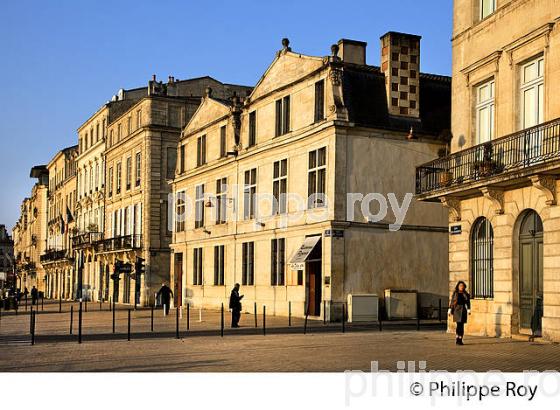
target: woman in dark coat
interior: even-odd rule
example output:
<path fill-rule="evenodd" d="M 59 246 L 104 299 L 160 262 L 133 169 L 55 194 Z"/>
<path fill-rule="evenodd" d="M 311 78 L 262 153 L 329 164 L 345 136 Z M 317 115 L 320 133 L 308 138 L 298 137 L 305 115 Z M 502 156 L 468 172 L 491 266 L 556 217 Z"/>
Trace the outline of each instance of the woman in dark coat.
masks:
<path fill-rule="evenodd" d="M 467 321 L 468 316 L 470 313 L 470 296 L 466 289 L 466 283 L 460 280 L 457 284 L 453 293 L 449 307 L 448 314 L 453 316 L 453 320 L 456 324 L 456 345 L 463 345 L 464 325 Z"/>

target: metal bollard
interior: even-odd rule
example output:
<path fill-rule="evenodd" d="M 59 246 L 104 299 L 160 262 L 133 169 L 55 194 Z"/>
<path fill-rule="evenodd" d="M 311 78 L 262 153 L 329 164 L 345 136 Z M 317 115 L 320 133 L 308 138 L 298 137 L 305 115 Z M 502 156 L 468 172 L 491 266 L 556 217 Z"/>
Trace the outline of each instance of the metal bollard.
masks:
<path fill-rule="evenodd" d="M 28 296 L 26 294 L 25 296 L 25 311 L 27 311 L 28 300 Z"/>
<path fill-rule="evenodd" d="M 180 338 L 179 329 L 179 309 L 177 306 L 176 311 L 176 338 L 178 339 Z"/>
<path fill-rule="evenodd" d="M 34 345 L 35 343 L 35 312 L 31 312 L 31 345 Z"/>
<path fill-rule="evenodd" d="M 102 299 L 100 299 L 99 302 L 99 310 L 102 311 Z"/>
<path fill-rule="evenodd" d="M 110 296 L 109 301 L 109 311 L 113 310 L 112 309 L 112 301 Z"/>
<path fill-rule="evenodd" d="M 257 315 L 258 317 L 257 310 L 257 304 L 258 303 L 254 302 L 254 318 L 255 328 L 258 327 L 258 319 Z"/>
<path fill-rule="evenodd" d="M 32 324 L 33 318 L 33 306 L 31 306 L 31 308 L 29 318 L 29 331 L 31 335 L 32 333 L 33 329 L 33 322 Z"/>
<path fill-rule="evenodd" d="M 155 331 L 154 330 L 154 304 L 152 304 L 151 307 L 151 332 Z"/>
<path fill-rule="evenodd" d="M 441 322 L 442 320 L 442 301 L 443 300 L 439 299 L 438 304 L 438 321 Z"/>
<path fill-rule="evenodd" d="M 187 303 L 187 330 L 190 330 L 190 305 L 191 304 Z"/>
<path fill-rule="evenodd" d="M 131 310 L 129 307 L 128 311 L 128 315 L 127 332 L 127 340 L 130 341 L 131 339 Z"/>
<path fill-rule="evenodd" d="M 224 337 L 224 305 L 222 302 L 221 307 L 221 337 Z"/>
<path fill-rule="evenodd" d="M 43 312 L 44 308 L 44 294 L 41 299 L 41 309 Z"/>
<path fill-rule="evenodd" d="M 78 343 L 81 344 L 82 342 L 82 315 L 83 317 L 82 310 L 82 303 L 80 300 L 79 308 L 79 312 L 78 335 Z"/>
<path fill-rule="evenodd" d="M 69 334 L 72 335 L 73 333 L 73 305 L 71 305 L 70 312 L 70 319 L 69 330 Z"/>
<path fill-rule="evenodd" d="M 326 301 L 323 301 L 323 324 L 326 325 Z"/>
<path fill-rule="evenodd" d="M 345 333 L 345 329 L 346 313 L 346 306 L 344 302 L 342 305 L 342 333 Z"/>
<path fill-rule="evenodd" d="M 59 313 L 62 313 L 62 299 L 60 296 L 59 301 Z"/>
<path fill-rule="evenodd" d="M 289 301 L 288 304 L 288 326 L 291 327 L 291 301 Z"/>
<path fill-rule="evenodd" d="M 267 306 L 263 305 L 263 317 L 262 322 L 263 320 L 263 335 L 266 336 L 266 307 Z"/>
<path fill-rule="evenodd" d="M 112 332 L 114 335 L 115 331 L 116 313 L 116 308 L 113 300 L 112 317 Z"/>

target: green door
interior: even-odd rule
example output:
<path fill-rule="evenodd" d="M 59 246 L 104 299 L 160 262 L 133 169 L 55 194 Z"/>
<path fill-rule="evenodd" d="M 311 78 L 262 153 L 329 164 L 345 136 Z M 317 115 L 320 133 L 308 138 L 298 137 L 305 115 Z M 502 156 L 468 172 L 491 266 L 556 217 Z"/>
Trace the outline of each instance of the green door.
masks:
<path fill-rule="evenodd" d="M 540 333 L 541 329 L 541 320 L 543 312 L 543 231 L 542 222 L 537 213 L 531 211 L 525 215 L 521 225 L 520 235 L 519 240 L 520 244 L 519 295 L 520 329 L 529 329 L 534 333 Z"/>

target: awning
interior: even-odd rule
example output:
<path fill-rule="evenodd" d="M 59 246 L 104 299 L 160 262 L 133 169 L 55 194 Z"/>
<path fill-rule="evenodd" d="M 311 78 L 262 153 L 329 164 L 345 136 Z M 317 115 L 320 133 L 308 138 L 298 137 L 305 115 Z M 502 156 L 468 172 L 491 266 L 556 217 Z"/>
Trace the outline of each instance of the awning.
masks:
<path fill-rule="evenodd" d="M 307 237 L 299 249 L 292 258 L 289 263 L 290 268 L 294 270 L 304 270 L 305 262 L 314 248 L 321 239 L 321 236 L 313 236 L 311 237 Z"/>

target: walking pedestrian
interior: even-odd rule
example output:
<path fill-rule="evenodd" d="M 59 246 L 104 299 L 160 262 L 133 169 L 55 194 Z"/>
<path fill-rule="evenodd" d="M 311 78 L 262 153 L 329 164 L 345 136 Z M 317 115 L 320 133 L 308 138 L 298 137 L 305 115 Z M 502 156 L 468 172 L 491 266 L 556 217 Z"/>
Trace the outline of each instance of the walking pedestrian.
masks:
<path fill-rule="evenodd" d="M 229 304 L 229 308 L 231 309 L 232 315 L 232 323 L 231 327 L 236 328 L 240 327 L 239 323 L 242 307 L 241 300 L 245 295 L 239 295 L 239 291 L 240 287 L 239 283 L 236 283 L 231 293 Z"/>
<path fill-rule="evenodd" d="M 468 316 L 471 313 L 470 296 L 466 289 L 467 287 L 465 281 L 459 281 L 456 286 L 452 296 L 448 312 L 448 315 L 453 315 L 453 320 L 456 324 L 456 345 L 463 345 L 464 326 L 467 321 Z"/>
<path fill-rule="evenodd" d="M 173 293 L 171 289 L 164 283 L 162 283 L 162 287 L 160 289 L 157 294 L 157 297 L 160 297 L 161 302 L 164 307 L 165 313 L 166 315 L 169 314 L 171 297 L 173 297 Z"/>
<path fill-rule="evenodd" d="M 36 305 L 38 300 L 38 289 L 34 286 L 33 285 L 31 292 L 32 305 Z"/>

